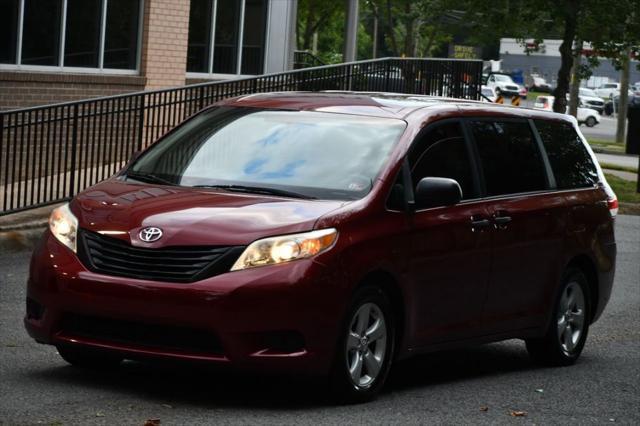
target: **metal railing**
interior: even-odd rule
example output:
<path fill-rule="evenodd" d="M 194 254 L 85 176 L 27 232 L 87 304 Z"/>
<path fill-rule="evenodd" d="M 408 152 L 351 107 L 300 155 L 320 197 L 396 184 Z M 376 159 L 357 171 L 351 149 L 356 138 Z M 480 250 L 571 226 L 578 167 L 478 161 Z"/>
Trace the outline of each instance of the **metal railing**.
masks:
<path fill-rule="evenodd" d="M 133 152 L 143 149 L 189 116 L 221 99 L 253 93 L 277 91 L 313 91 L 326 90 L 399 92 L 480 100 L 482 61 L 474 61 L 439 59 L 414 59 L 384 58 L 380 59 L 310 68 L 248 78 L 213 82 L 162 90 L 150 91 L 8 111 L 0 111 L 0 215 L 67 200 L 83 189 L 109 177 L 125 165 Z"/>

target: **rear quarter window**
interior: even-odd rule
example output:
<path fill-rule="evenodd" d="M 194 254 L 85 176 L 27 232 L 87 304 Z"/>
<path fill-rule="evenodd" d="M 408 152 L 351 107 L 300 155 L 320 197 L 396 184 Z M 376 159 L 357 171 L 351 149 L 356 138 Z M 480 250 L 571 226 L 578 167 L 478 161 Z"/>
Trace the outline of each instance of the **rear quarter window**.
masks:
<path fill-rule="evenodd" d="M 569 124 L 539 120 L 534 120 L 548 156 L 551 167 L 554 174 L 558 189 L 569 189 L 589 187 L 597 183 L 598 179 L 597 169 L 590 155 L 573 126 Z"/>

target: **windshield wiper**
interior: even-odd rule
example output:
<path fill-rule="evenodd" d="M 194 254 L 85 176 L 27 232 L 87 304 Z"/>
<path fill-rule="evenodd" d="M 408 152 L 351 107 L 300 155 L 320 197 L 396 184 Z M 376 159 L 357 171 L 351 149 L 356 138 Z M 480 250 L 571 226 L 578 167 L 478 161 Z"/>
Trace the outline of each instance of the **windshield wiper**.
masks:
<path fill-rule="evenodd" d="M 262 187 L 238 185 L 194 185 L 193 188 L 207 188 L 220 189 L 235 192 L 251 193 L 271 195 L 303 199 L 317 199 L 314 197 L 295 192 L 284 190 L 267 187 Z"/>
<path fill-rule="evenodd" d="M 144 173 L 128 172 L 126 174 L 126 178 L 131 178 L 147 183 L 156 183 L 175 186 L 175 183 L 171 182 L 168 180 L 154 174 L 148 173 Z"/>

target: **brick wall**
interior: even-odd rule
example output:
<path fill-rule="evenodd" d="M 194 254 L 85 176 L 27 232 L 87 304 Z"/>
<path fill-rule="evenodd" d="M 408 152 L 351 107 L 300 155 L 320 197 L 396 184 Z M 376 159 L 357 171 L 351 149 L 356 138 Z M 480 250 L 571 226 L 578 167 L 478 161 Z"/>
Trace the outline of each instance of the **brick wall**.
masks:
<path fill-rule="evenodd" d="M 144 90 L 145 86 L 145 78 L 138 76 L 99 75 L 59 73 L 55 74 L 36 72 L 1 71 L 0 76 L 0 110 L 11 109 L 78 100 Z"/>
<path fill-rule="evenodd" d="M 142 58 L 141 73 L 147 78 L 146 89 L 154 89 L 185 85 L 185 80 L 187 53 L 190 0 L 145 0 L 145 20 L 143 28 Z"/>

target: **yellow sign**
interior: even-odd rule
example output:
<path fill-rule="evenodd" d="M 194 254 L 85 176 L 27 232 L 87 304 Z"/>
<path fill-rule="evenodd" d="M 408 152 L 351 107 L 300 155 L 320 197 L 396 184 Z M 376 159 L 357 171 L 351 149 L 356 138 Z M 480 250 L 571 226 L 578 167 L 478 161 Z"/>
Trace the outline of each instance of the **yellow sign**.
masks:
<path fill-rule="evenodd" d="M 513 96 L 511 100 L 511 105 L 516 106 L 520 106 L 520 96 L 516 95 L 517 96 Z"/>

